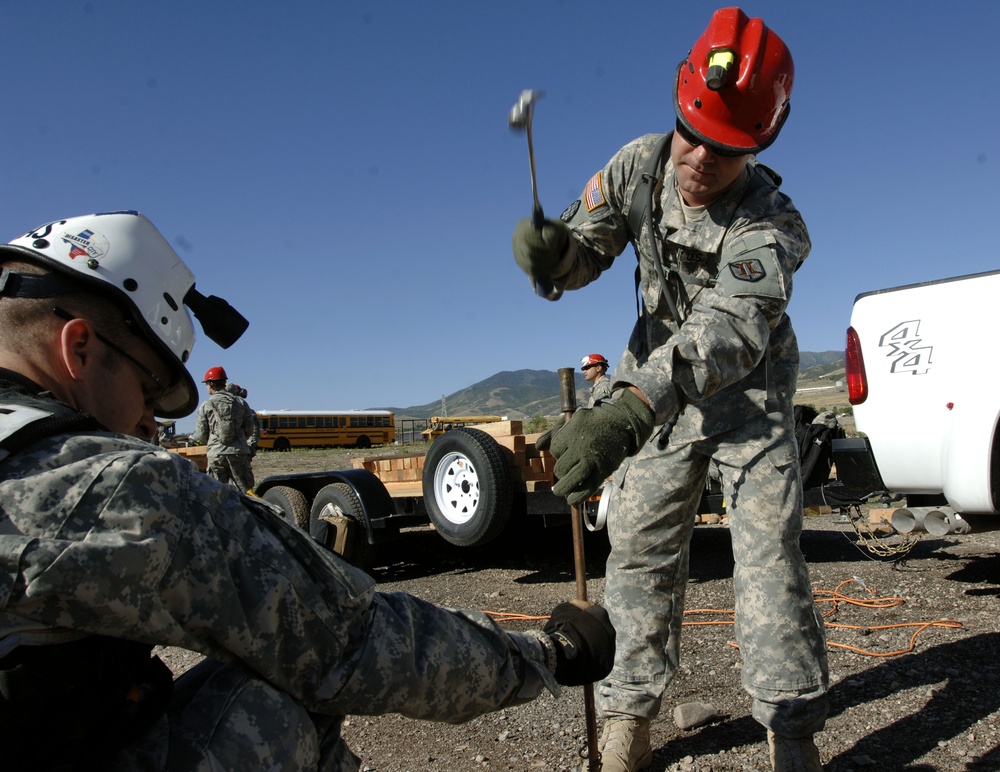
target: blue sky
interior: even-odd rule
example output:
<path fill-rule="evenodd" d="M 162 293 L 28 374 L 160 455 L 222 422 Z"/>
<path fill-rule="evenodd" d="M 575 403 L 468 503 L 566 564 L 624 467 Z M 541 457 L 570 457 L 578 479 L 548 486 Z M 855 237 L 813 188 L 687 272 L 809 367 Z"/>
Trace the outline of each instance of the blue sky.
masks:
<path fill-rule="evenodd" d="M 50 219 L 121 208 L 143 210 L 189 264 L 203 293 L 226 297 L 252 321 L 246 336 L 226 352 L 201 335 L 190 364 L 199 381 L 206 368 L 222 363 L 259 409 L 403 406 L 431 402 L 502 370 L 577 367 L 581 355 L 598 351 L 616 363 L 634 321 L 633 256 L 629 249 L 599 281 L 552 304 L 534 296 L 511 256 L 510 235 L 517 220 L 530 215 L 531 195 L 525 137 L 508 130 L 507 115 L 523 88 L 547 92 L 535 109 L 534 137 L 539 193 L 547 215 L 557 216 L 620 146 L 643 133 L 670 129 L 673 70 L 707 24 L 716 3 L 554 1 L 456 2 L 208 2 L 0 0 L 6 64 L 0 72 L 6 119 L 0 129 L 0 240 L 7 241 Z M 813 254 L 798 273 L 790 311 L 804 351 L 842 349 L 853 300 L 862 291 L 997 268 L 995 243 L 1000 95 L 996 50 L 1000 2 L 919 3 L 898 1 L 815 3 L 773 0 L 742 5 L 785 38 L 797 63 L 791 115 L 777 143 L 760 160 L 780 172 L 813 237 Z"/>

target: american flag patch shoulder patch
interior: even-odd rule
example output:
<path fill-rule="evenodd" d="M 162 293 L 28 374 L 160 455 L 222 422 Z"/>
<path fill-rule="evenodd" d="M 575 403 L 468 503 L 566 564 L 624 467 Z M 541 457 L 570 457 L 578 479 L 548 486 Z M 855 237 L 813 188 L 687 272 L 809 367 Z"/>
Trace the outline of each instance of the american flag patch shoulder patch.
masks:
<path fill-rule="evenodd" d="M 607 204 L 603 191 L 601 173 L 597 172 L 586 185 L 584 198 L 588 213 Z"/>

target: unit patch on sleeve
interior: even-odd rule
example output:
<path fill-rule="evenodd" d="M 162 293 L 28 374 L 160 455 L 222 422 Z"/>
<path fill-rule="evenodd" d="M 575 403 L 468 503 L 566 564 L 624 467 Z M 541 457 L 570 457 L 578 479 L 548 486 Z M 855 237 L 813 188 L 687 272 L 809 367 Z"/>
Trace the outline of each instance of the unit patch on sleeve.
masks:
<path fill-rule="evenodd" d="M 563 212 L 560 217 L 561 220 L 567 223 L 571 221 L 578 210 L 580 205 L 580 201 L 578 198 L 568 206 Z"/>
<path fill-rule="evenodd" d="M 601 173 L 597 172 L 586 185 L 584 195 L 584 199 L 588 213 L 607 204 L 603 191 Z"/>
<path fill-rule="evenodd" d="M 719 275 L 716 287 L 731 297 L 747 296 L 767 298 L 783 298 L 786 292 L 783 277 L 778 262 L 776 252 L 776 243 L 771 235 L 763 232 L 751 232 L 737 239 L 723 251 L 722 260 L 726 262 Z"/>
<path fill-rule="evenodd" d="M 736 260 L 729 263 L 729 268 L 735 278 L 742 281 L 748 281 L 753 282 L 758 281 L 764 278 L 766 274 L 764 266 L 759 259 L 752 258 L 750 259 Z"/>

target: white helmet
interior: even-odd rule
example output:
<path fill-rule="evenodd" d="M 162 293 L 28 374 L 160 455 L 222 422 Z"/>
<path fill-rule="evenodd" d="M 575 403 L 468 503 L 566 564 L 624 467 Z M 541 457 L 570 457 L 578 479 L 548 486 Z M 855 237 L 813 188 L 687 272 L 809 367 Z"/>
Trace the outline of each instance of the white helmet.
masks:
<path fill-rule="evenodd" d="M 5 269 L 0 284 L 0 296 L 49 297 L 84 287 L 102 293 L 130 312 L 142 334 L 172 368 L 171 385 L 154 406 L 156 416 L 178 418 L 190 414 L 198 404 L 198 391 L 185 366 L 194 344 L 195 332 L 187 306 L 195 313 L 207 335 L 226 349 L 240 337 L 249 323 L 221 298 L 202 296 L 196 289 L 193 274 L 152 224 L 141 212 L 126 210 L 58 220 L 39 227 L 1 247 L 0 251 L 57 271 L 44 277 L 10 274 Z M 77 282 L 66 282 L 61 277 L 67 275 Z"/>

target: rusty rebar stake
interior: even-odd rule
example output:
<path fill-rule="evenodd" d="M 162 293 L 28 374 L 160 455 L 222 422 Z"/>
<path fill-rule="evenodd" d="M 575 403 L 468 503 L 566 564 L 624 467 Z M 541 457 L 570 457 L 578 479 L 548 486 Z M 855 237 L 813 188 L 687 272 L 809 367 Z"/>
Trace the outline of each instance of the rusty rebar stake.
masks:
<path fill-rule="evenodd" d="M 574 505 L 571 509 L 571 517 L 577 600 L 588 601 L 583 522 L 580 508 Z M 596 713 L 593 684 L 584 684 L 584 694 L 589 772 L 599 772 L 602 766 L 598 747 Z M 576 410 L 575 368 L 560 368 L 558 372 L 560 381 L 561 406 L 564 422 L 567 424 Z"/>

